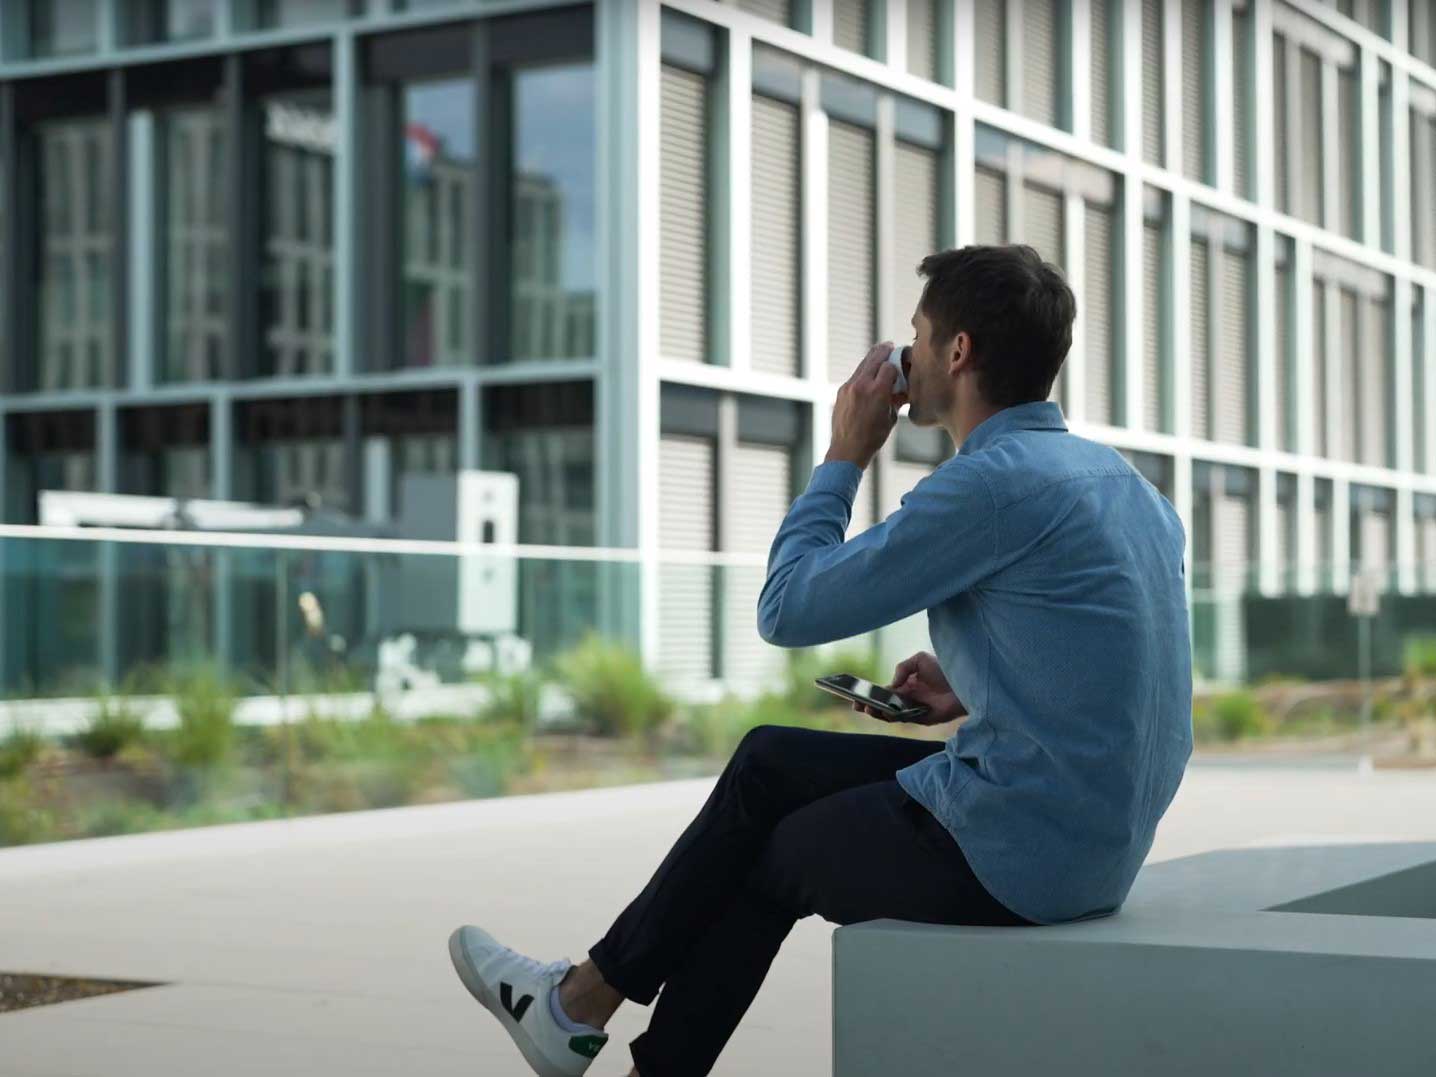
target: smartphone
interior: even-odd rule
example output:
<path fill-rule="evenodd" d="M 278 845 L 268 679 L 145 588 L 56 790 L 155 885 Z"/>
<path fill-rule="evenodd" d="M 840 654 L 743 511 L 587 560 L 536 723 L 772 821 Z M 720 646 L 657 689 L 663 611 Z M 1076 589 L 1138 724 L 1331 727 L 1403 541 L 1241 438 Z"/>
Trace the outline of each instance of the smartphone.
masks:
<path fill-rule="evenodd" d="M 915 704 L 890 690 L 849 674 L 836 674 L 817 678 L 814 683 L 818 688 L 845 699 L 872 707 L 890 720 L 899 721 L 911 721 L 926 715 L 930 709 L 924 705 Z"/>

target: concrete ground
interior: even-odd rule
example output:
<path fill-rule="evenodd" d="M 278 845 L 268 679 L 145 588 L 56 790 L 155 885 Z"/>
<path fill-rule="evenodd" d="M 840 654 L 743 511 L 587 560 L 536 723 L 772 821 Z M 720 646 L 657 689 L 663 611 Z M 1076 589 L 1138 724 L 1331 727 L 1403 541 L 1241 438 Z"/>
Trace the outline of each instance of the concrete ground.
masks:
<path fill-rule="evenodd" d="M 569 793 L 487 800 L 0 850 L 0 971 L 164 981 L 167 985 L 0 1015 L 0 1069 L 6 1077 L 156 1077 L 160 1075 L 394 1075 L 520 1077 L 529 1072 L 495 1021 L 461 989 L 444 946 L 453 926 L 471 921 L 539 960 L 581 957 L 642 885 L 705 800 L 712 778 Z M 1194 761 L 1158 833 L 1150 862 L 1241 845 L 1432 839 L 1436 832 L 1436 770 L 1358 774 L 1354 759 L 1263 760 Z M 714 1073 L 827 1077 L 830 1073 L 830 924 L 814 916 L 798 924 Z M 644 1028 L 651 1009 L 627 1003 L 608 1026 L 613 1038 L 588 1072 L 596 1077 L 621 1077 L 631 1065 L 626 1043 Z"/>

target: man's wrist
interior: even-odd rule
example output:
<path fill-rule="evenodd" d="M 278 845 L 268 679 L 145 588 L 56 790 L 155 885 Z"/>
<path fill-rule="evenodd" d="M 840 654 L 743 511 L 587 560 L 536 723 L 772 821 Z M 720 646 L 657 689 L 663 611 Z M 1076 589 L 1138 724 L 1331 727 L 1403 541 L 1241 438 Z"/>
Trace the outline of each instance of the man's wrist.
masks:
<path fill-rule="evenodd" d="M 862 458 L 859 454 L 846 450 L 831 444 L 824 461 L 825 463 L 838 462 L 845 462 L 853 464 L 861 470 L 865 470 L 870 460 Z"/>

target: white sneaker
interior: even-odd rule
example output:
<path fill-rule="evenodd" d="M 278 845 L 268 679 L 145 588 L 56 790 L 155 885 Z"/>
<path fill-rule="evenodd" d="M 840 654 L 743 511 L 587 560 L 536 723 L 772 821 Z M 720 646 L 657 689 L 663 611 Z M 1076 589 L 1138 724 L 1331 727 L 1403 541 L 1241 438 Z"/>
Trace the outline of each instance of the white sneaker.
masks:
<path fill-rule="evenodd" d="M 479 927 L 466 925 L 454 930 L 449 939 L 449 952 L 456 971 L 468 991 L 500 1021 L 534 1071 L 542 1077 L 576 1077 L 583 1074 L 608 1040 L 607 1032 L 572 1033 L 559 1026 L 549 1007 L 549 992 L 556 989 L 572 963 L 566 958 L 545 965 L 501 945 Z"/>

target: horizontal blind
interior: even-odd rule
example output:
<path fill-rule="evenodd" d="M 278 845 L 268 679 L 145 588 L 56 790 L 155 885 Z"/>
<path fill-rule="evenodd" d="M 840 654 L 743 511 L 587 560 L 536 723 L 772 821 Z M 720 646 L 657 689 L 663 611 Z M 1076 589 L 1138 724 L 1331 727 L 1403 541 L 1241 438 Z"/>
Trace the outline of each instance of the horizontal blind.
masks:
<path fill-rule="evenodd" d="M 1161 235 L 1159 227 L 1151 222 L 1143 222 L 1143 418 L 1146 430 L 1167 432 L 1163 369 L 1161 289 Z"/>
<path fill-rule="evenodd" d="M 1347 289 L 1340 289 L 1341 346 L 1337 350 L 1337 359 L 1340 371 L 1338 385 L 1342 398 L 1341 404 L 1342 430 L 1340 459 L 1350 462 L 1358 462 L 1358 432 L 1361 417 L 1359 377 L 1356 363 L 1361 339 L 1359 322 L 1360 312 L 1357 297 Z"/>
<path fill-rule="evenodd" d="M 705 361 L 707 357 L 707 314 L 706 310 L 707 254 L 705 218 L 708 202 L 705 124 L 706 86 L 704 76 L 664 64 L 661 75 L 660 226 L 660 353 L 666 358 Z"/>
<path fill-rule="evenodd" d="M 1320 225 L 1322 221 L 1322 152 L 1320 60 L 1313 54 L 1305 49 L 1300 51 L 1300 76 L 1301 98 L 1299 107 L 1302 120 L 1300 138 L 1302 161 L 1298 170 L 1301 196 L 1296 215 L 1312 224 Z"/>
<path fill-rule="evenodd" d="M 1362 300 L 1362 346 L 1357 360 L 1361 370 L 1361 458 L 1363 463 L 1384 468 L 1391 465 L 1387 450 L 1391 415 L 1387 407 L 1387 395 L 1392 387 L 1389 353 L 1388 306 L 1383 301 L 1367 298 Z"/>
<path fill-rule="evenodd" d="M 1249 355 L 1250 269 L 1247 258 L 1239 252 L 1221 247 L 1222 267 L 1222 302 L 1219 318 L 1221 351 L 1216 368 L 1216 390 L 1215 439 L 1234 444 L 1247 444 Z"/>
<path fill-rule="evenodd" d="M 1413 110 L 1410 116 L 1411 215 L 1413 224 L 1412 258 L 1430 268 L 1436 268 L 1436 115 L 1426 115 Z"/>
<path fill-rule="evenodd" d="M 1295 516 L 1294 507 L 1290 501 L 1279 501 L 1277 505 L 1276 558 L 1277 576 L 1280 590 L 1289 590 L 1294 584 L 1294 575 L 1291 571 L 1294 566 L 1296 547 L 1292 532 Z"/>
<path fill-rule="evenodd" d="M 1367 510 L 1360 515 L 1360 565 L 1363 570 L 1377 570 L 1385 573 L 1390 563 L 1390 550 L 1391 532 L 1389 516 L 1383 512 Z"/>
<path fill-rule="evenodd" d="M 1111 118 L 1112 105 L 1111 84 L 1111 24 L 1109 8 L 1112 0 L 1091 0 L 1089 50 L 1090 110 L 1091 139 L 1101 145 L 1112 145 Z"/>
<path fill-rule="evenodd" d="M 1275 34 L 1273 41 L 1273 127 L 1272 138 L 1274 169 L 1274 196 L 1277 210 L 1290 214 L 1292 210 L 1288 179 L 1290 146 L 1288 131 L 1297 128 L 1289 119 L 1289 107 L 1286 77 L 1286 49 L 1285 38 L 1280 34 Z"/>
<path fill-rule="evenodd" d="M 1325 318 L 1326 302 L 1326 286 L 1320 282 L 1312 282 L 1312 334 L 1313 350 L 1311 359 L 1313 451 L 1316 456 L 1329 456 L 1327 402 L 1327 356 Z"/>
<path fill-rule="evenodd" d="M 711 550 L 714 546 L 715 496 L 715 443 L 708 438 L 663 434 L 659 446 L 659 539 L 661 549 Z M 660 565 L 658 669 L 662 676 L 678 679 L 706 679 L 712 675 L 713 569 L 709 566 L 665 563 Z"/>
<path fill-rule="evenodd" d="M 1044 260 L 1062 266 L 1064 262 L 1062 235 L 1063 212 L 1061 195 L 1027 182 L 1023 188 L 1023 235 L 1020 240 L 1035 248 Z M 1052 387 L 1049 398 L 1059 403 L 1065 412 L 1070 406 L 1066 398 L 1067 383 L 1065 361 Z"/>
<path fill-rule="evenodd" d="M 752 106 L 752 236 L 751 314 L 752 320 L 752 366 L 757 371 L 797 377 L 800 369 L 800 260 L 799 108 L 755 94 Z"/>
<path fill-rule="evenodd" d="M 1163 86 L 1164 72 L 1162 37 L 1162 0 L 1143 0 L 1141 12 L 1141 38 L 1143 134 L 1143 159 L 1150 164 L 1162 165 L 1164 146 Z"/>
<path fill-rule="evenodd" d="M 1058 73 L 1061 67 L 1058 50 L 1059 27 L 1055 0 L 1023 0 L 1023 28 L 1022 49 L 1024 60 L 1023 68 L 1022 113 L 1048 126 L 1057 127 L 1057 91 Z"/>
<path fill-rule="evenodd" d="M 1411 53 L 1431 65 L 1436 66 L 1436 11 L 1429 0 L 1409 0 L 1408 23 L 1408 37 Z"/>
<path fill-rule="evenodd" d="M 834 42 L 840 47 L 865 55 L 869 52 L 868 32 L 869 6 L 868 0 L 831 0 L 832 8 Z"/>
<path fill-rule="evenodd" d="M 1250 174 L 1252 123 L 1256 105 L 1251 93 L 1253 78 L 1253 13 L 1251 4 L 1232 13 L 1233 47 L 1233 177 L 1236 194 L 1249 199 L 1254 197 Z"/>
<path fill-rule="evenodd" d="M 911 74 L 929 80 L 936 80 L 938 73 L 938 29 L 937 6 L 940 0 L 907 0 L 907 37 L 908 69 Z"/>
<path fill-rule="evenodd" d="M 1001 173 L 978 166 L 976 170 L 976 231 L 977 243 L 985 245 L 1001 245 L 1006 243 L 1008 233 L 1006 179 Z"/>
<path fill-rule="evenodd" d="M 917 267 L 923 258 L 939 248 L 939 156 L 929 149 L 898 141 L 895 154 L 895 232 L 891 247 L 894 263 L 889 270 L 894 308 L 892 312 L 893 323 L 886 337 L 898 343 L 912 339 L 913 335 L 910 319 L 921 297 L 924 281 L 917 273 Z"/>
<path fill-rule="evenodd" d="M 846 532 L 847 539 L 859 534 L 874 525 L 876 504 L 874 474 L 875 466 L 869 466 L 861 475 L 859 487 L 854 499 L 849 525 Z"/>
<path fill-rule="evenodd" d="M 1274 303 L 1276 386 L 1276 407 L 1279 445 L 1286 451 L 1296 451 L 1290 325 L 1291 280 L 1290 271 L 1284 266 L 1278 266 L 1275 271 Z"/>
<path fill-rule="evenodd" d="M 1423 305 L 1419 301 L 1412 306 L 1411 317 L 1412 350 L 1411 365 L 1413 376 L 1412 398 L 1413 416 L 1413 457 L 1416 472 L 1427 472 L 1427 440 L 1432 434 L 1436 416 L 1428 416 L 1425 411 L 1426 363 L 1423 342 Z"/>
<path fill-rule="evenodd" d="M 734 503 L 723 507 L 730 514 L 733 551 L 766 554 L 791 502 L 791 454 L 782 447 L 741 443 L 734 445 L 731 456 Z M 725 574 L 724 673 L 726 682 L 741 687 L 754 687 L 782 670 L 783 652 L 763 642 L 757 631 L 757 605 L 766 573 L 759 567 L 729 569 Z"/>
<path fill-rule="evenodd" d="M 874 223 L 873 134 L 866 129 L 832 120 L 829 135 L 829 348 L 828 365 L 830 381 L 845 381 L 874 342 Z"/>
<path fill-rule="evenodd" d="M 1208 245 L 1206 240 L 1193 236 L 1190 246 L 1190 350 L 1191 436 L 1199 438 L 1209 438 L 1208 413 L 1208 320 L 1209 286 Z"/>
<path fill-rule="evenodd" d="M 1248 501 L 1244 496 L 1222 494 L 1217 497 L 1219 511 L 1213 543 L 1216 560 L 1213 573 L 1214 581 L 1218 590 L 1232 592 L 1245 590 L 1252 547 L 1250 512 Z"/>
<path fill-rule="evenodd" d="M 1426 590 L 1436 593 L 1436 517 L 1421 519 L 1420 524 L 1422 556 L 1425 566 Z"/>
<path fill-rule="evenodd" d="M 1329 507 L 1319 505 L 1314 509 L 1313 524 L 1316 534 L 1316 554 L 1317 564 L 1321 570 L 1320 578 L 1329 584 L 1331 570 L 1333 566 L 1333 546 L 1334 542 L 1332 513 Z"/>
<path fill-rule="evenodd" d="M 1207 178 L 1205 154 L 1205 106 L 1204 102 L 1205 62 L 1208 52 L 1205 43 L 1204 12 L 1210 5 L 1202 0 L 1182 0 L 1182 30 L 1181 34 L 1182 54 L 1182 132 L 1184 172 L 1189 178 L 1202 181 Z"/>
<path fill-rule="evenodd" d="M 791 0 L 737 0 L 737 5 L 740 9 L 777 22 L 785 26 L 790 26 L 792 22 L 792 5 Z"/>
<path fill-rule="evenodd" d="M 1113 393 L 1112 330 L 1111 322 L 1112 298 L 1113 231 L 1111 211 L 1101 206 L 1085 204 L 1085 277 L 1083 303 L 1085 334 L 1086 407 L 1088 420 L 1108 424 L 1114 423 Z"/>
<path fill-rule="evenodd" d="M 976 0 L 973 37 L 975 94 L 979 99 L 1001 106 L 1006 105 L 1006 0 Z"/>
<path fill-rule="evenodd" d="M 1335 227 L 1347 237 L 1355 237 L 1357 233 L 1356 221 L 1361 213 L 1357 195 L 1356 164 L 1361 150 L 1356 138 L 1357 122 L 1357 82 L 1354 67 L 1338 70 L 1338 113 L 1336 129 L 1338 160 L 1338 187 L 1336 198 L 1340 218 Z"/>

